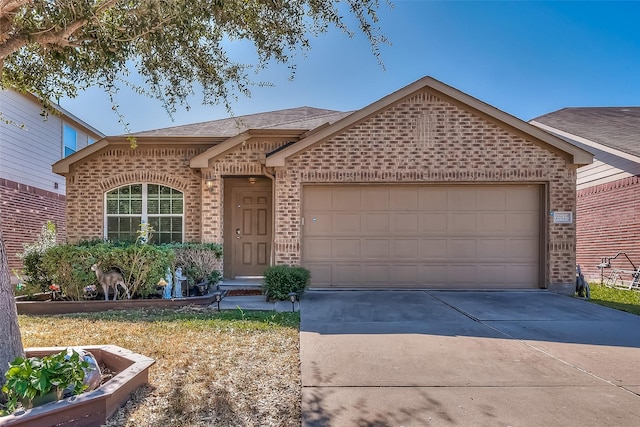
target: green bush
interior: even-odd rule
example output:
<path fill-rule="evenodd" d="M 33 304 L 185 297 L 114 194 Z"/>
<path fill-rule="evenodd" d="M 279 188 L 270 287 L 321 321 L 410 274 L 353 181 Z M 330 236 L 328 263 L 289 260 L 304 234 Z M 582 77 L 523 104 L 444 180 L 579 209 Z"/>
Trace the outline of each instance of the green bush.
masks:
<path fill-rule="evenodd" d="M 174 244 L 165 246 L 172 248 L 175 253 L 175 266 L 182 268 L 190 287 L 203 282 L 208 281 L 210 285 L 215 286 L 219 281 L 222 275 L 217 268 L 222 255 L 222 248 L 220 244 L 206 243 L 185 243 L 183 244 Z"/>
<path fill-rule="evenodd" d="M 295 292 L 300 296 L 309 284 L 311 276 L 309 270 L 300 267 L 280 265 L 270 267 L 265 270 L 265 274 L 263 290 L 268 299 L 283 300 L 287 300 L 289 292 Z"/>

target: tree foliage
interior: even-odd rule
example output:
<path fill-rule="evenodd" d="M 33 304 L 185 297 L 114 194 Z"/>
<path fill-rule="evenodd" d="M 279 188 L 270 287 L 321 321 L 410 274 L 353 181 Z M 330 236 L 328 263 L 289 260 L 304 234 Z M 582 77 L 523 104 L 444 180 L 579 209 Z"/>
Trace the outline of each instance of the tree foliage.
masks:
<path fill-rule="evenodd" d="M 195 92 L 201 93 L 203 103 L 222 103 L 230 110 L 231 101 L 240 94 L 249 95 L 253 82 L 249 75 L 251 67 L 262 68 L 274 62 L 285 64 L 295 70 L 295 57 L 310 48 L 310 40 L 333 27 L 352 35 L 353 25 L 369 39 L 374 55 L 379 57 L 378 45 L 386 42 L 379 30 L 377 12 L 381 0 L 10 0 L 0 0 L 0 87 L 31 93 L 39 97 L 45 109 L 50 109 L 51 101 L 64 96 L 74 98 L 82 89 L 98 85 L 113 97 L 119 84 L 127 82 L 140 92 L 160 100 L 170 115 L 179 105 L 188 108 L 187 98 Z M 0 384 L 9 362 L 23 352 L 18 328 L 2 234 L 0 229 L 0 342 Z M 233 60 L 229 53 L 234 43 L 245 41 L 254 44 L 257 58 L 256 64 L 244 64 Z M 127 80 L 131 72 L 143 76 L 144 82 L 141 88 Z M 117 111 L 117 104 L 113 100 L 113 108 Z"/>
<path fill-rule="evenodd" d="M 145 79 L 144 86 L 135 88 L 160 100 L 170 114 L 179 104 L 187 107 L 186 98 L 194 93 L 197 87 L 204 103 L 223 103 L 229 108 L 229 101 L 239 94 L 250 95 L 250 88 L 253 83 L 248 71 L 252 66 L 263 67 L 275 61 L 294 67 L 295 55 L 310 48 L 310 38 L 335 27 L 352 35 L 343 13 L 351 11 L 350 17 L 369 40 L 377 57 L 379 44 L 386 42 L 377 28 L 379 0 L 66 0 L 0 0 L 0 61 L 3 87 L 34 93 L 45 103 L 63 96 L 74 97 L 82 88 L 98 85 L 113 95 L 119 82 L 126 81 L 130 72 L 134 71 Z M 249 41 L 255 46 L 258 64 L 245 64 L 232 60 L 228 52 L 235 41 Z"/>

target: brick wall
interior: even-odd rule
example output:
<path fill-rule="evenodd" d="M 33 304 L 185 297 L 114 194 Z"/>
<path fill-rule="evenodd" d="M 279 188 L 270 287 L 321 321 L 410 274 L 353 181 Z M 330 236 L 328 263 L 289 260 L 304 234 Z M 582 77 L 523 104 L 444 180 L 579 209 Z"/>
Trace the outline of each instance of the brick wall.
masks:
<path fill-rule="evenodd" d="M 577 261 L 587 279 L 599 281 L 601 272 L 596 266 L 600 263 L 602 257 L 611 257 L 620 252 L 626 252 L 633 263 L 640 267 L 640 246 L 638 240 L 640 233 L 640 177 L 635 176 L 577 191 Z M 612 262 L 614 268 L 632 269 L 624 257 L 620 257 Z M 610 271 L 605 270 L 605 275 Z"/>
<path fill-rule="evenodd" d="M 201 148 L 189 148 L 151 147 L 139 146 L 135 149 L 124 146 L 105 149 L 82 163 L 76 164 L 67 176 L 67 205 L 68 239 L 72 242 L 85 239 L 104 238 L 104 193 L 123 185 L 143 182 L 159 184 L 174 188 L 184 193 L 185 227 L 184 231 L 185 241 L 192 242 L 201 242 L 201 218 L 202 206 L 201 201 L 202 189 L 200 172 L 189 167 L 189 160 L 205 150 Z"/>
<path fill-rule="evenodd" d="M 575 169 L 567 164 L 563 157 L 429 94 L 425 91 L 358 124 L 325 142 L 320 143 L 288 161 L 287 167 L 276 172 L 276 262 L 280 264 L 300 264 L 301 200 L 301 188 L 304 183 L 348 182 L 356 183 L 371 182 L 477 183 L 481 182 L 548 183 L 548 209 L 552 211 L 575 211 Z M 551 285 L 566 285 L 575 281 L 575 225 L 553 224 L 549 216 L 547 223 L 548 276 L 545 281 Z"/>
<path fill-rule="evenodd" d="M 10 269 L 22 269 L 22 262 L 15 254 L 23 252 L 23 244 L 35 242 L 39 236 L 43 226 L 49 221 L 56 223 L 58 242 L 64 242 L 66 235 L 65 208 L 65 196 L 8 180 L 0 178 L 0 221 Z"/>

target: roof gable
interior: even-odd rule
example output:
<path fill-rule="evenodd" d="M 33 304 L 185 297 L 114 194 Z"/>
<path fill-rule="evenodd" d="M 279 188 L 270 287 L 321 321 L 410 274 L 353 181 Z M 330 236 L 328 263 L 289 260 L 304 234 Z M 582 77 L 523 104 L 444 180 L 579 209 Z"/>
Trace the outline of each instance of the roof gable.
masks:
<path fill-rule="evenodd" d="M 500 110 L 430 77 L 425 77 L 349 115 L 330 126 L 326 127 L 272 155 L 267 158 L 266 165 L 272 167 L 281 167 L 285 165 L 287 159 L 308 149 L 318 143 L 325 141 L 349 128 L 419 92 L 425 90 L 435 96 L 491 121 L 534 142 L 544 146 L 565 156 L 570 163 L 581 165 L 592 163 L 593 157 L 590 153 Z"/>

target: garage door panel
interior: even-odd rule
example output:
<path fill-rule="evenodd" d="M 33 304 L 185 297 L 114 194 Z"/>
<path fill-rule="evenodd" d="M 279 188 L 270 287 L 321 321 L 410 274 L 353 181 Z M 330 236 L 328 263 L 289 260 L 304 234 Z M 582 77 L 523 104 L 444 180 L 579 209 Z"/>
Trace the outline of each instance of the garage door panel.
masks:
<path fill-rule="evenodd" d="M 485 210 L 494 211 L 505 210 L 507 205 L 507 189 L 501 187 L 489 188 L 483 186 L 481 190 L 475 190 L 481 194 L 476 193 L 477 199 L 476 197 L 477 202 L 476 209 L 480 211 L 487 211 Z"/>
<path fill-rule="evenodd" d="M 477 188 L 474 186 L 461 186 L 459 187 L 451 187 L 448 189 L 447 202 L 447 210 L 452 211 L 473 211 L 477 209 L 476 202 Z"/>
<path fill-rule="evenodd" d="M 426 261 L 443 260 L 448 258 L 448 240 L 443 238 L 436 238 L 426 239 L 422 238 L 420 242 L 420 246 L 419 259 Z"/>
<path fill-rule="evenodd" d="M 419 274 L 419 266 L 412 264 L 392 264 L 390 268 L 392 276 L 392 283 L 399 285 L 417 285 L 420 283 Z"/>
<path fill-rule="evenodd" d="M 311 277 L 315 287 L 326 286 L 332 286 L 333 282 L 332 268 L 333 268 L 331 264 L 318 264 L 314 263 L 306 266 L 306 268 L 310 271 Z"/>
<path fill-rule="evenodd" d="M 364 264 L 362 268 L 362 278 L 365 283 L 380 284 L 388 284 L 390 281 L 390 268 L 388 264 L 382 265 L 368 265 Z"/>
<path fill-rule="evenodd" d="M 390 209 L 394 211 L 418 210 L 418 187 L 405 187 L 401 188 L 399 187 L 390 191 L 390 200 L 391 204 Z"/>
<path fill-rule="evenodd" d="M 421 187 L 419 190 L 419 195 L 418 197 L 419 201 L 418 210 L 423 211 L 447 211 L 447 190 L 443 187 Z"/>
<path fill-rule="evenodd" d="M 390 258 L 394 260 L 419 260 L 418 245 L 418 239 L 395 239 L 390 241 L 391 250 L 392 250 Z"/>
<path fill-rule="evenodd" d="M 508 287 L 534 288 L 538 286 L 540 271 L 540 226 L 543 213 L 540 208 L 540 186 L 498 185 L 381 185 L 324 185 L 303 187 L 303 212 L 302 265 L 312 270 L 312 286 L 373 287 L 491 288 Z"/>
<path fill-rule="evenodd" d="M 447 253 L 448 259 L 455 260 L 468 260 L 475 261 L 477 257 L 477 247 L 475 239 L 470 239 L 456 238 L 450 240 L 447 249 Z"/>
<path fill-rule="evenodd" d="M 476 220 L 477 222 L 477 215 L 473 213 L 466 213 L 454 212 L 448 214 L 447 230 L 447 234 L 453 236 L 465 235 L 470 233 L 475 234 L 477 227 Z"/>
<path fill-rule="evenodd" d="M 507 250 L 508 244 L 507 240 L 503 239 L 498 239 L 480 238 L 477 240 L 478 256 L 478 261 L 496 261 L 505 260 L 509 255 Z"/>
<path fill-rule="evenodd" d="M 478 275 L 477 270 L 477 266 L 474 264 L 448 264 L 447 267 L 447 283 L 451 283 L 459 285 L 472 285 L 477 283 Z"/>
<path fill-rule="evenodd" d="M 419 228 L 418 232 L 422 235 L 447 235 L 447 214 L 443 212 L 430 212 L 428 213 L 421 213 L 419 219 Z"/>
<path fill-rule="evenodd" d="M 389 259 L 390 250 L 389 246 L 390 242 L 389 239 L 363 239 L 363 249 L 364 261 L 386 260 Z"/>
<path fill-rule="evenodd" d="M 361 223 L 362 219 L 361 215 L 353 213 L 343 213 L 339 212 L 333 214 L 332 219 L 332 230 L 339 235 L 343 235 L 354 236 L 360 235 L 361 229 Z"/>
<path fill-rule="evenodd" d="M 361 260 L 361 243 L 360 239 L 335 239 L 332 248 L 332 259 L 355 260 Z"/>
<path fill-rule="evenodd" d="M 419 230 L 419 215 L 416 213 L 396 213 L 392 213 L 390 218 L 391 230 L 392 235 L 402 234 L 407 235 L 407 234 L 414 235 L 418 234 Z"/>
<path fill-rule="evenodd" d="M 333 211 L 361 211 L 361 190 L 356 187 L 337 187 L 333 192 L 333 196 L 331 200 L 331 205 L 329 205 Z"/>
<path fill-rule="evenodd" d="M 362 222 L 361 229 L 364 235 L 388 235 L 390 230 L 390 214 L 386 213 L 362 213 Z"/>
<path fill-rule="evenodd" d="M 304 200 L 305 208 L 308 212 L 320 210 L 325 210 L 331 207 L 332 203 L 332 193 L 326 191 L 321 187 L 307 187 L 304 192 Z"/>
<path fill-rule="evenodd" d="M 303 246 L 304 252 L 307 258 L 315 261 L 320 260 L 333 260 L 332 251 L 333 243 L 333 239 L 325 238 L 308 238 L 304 240 Z"/>
<path fill-rule="evenodd" d="M 530 260 L 536 258 L 539 251 L 537 239 L 533 238 L 524 238 L 522 239 L 511 239 L 507 241 L 509 260 L 518 261 L 526 260 Z"/>
<path fill-rule="evenodd" d="M 309 212 L 306 216 L 305 223 L 305 236 L 325 236 L 329 235 L 333 233 L 332 227 L 333 227 L 332 215 L 328 213 Z"/>
<path fill-rule="evenodd" d="M 478 234 L 483 235 L 489 235 L 493 236 L 498 235 L 503 235 L 507 234 L 507 223 L 506 225 L 507 213 L 497 212 L 499 213 L 479 213 L 477 216 Z"/>
<path fill-rule="evenodd" d="M 540 189 L 538 186 L 522 186 L 518 187 L 512 187 L 509 192 L 506 209 L 510 210 L 529 211 L 533 211 L 538 210 Z"/>
<path fill-rule="evenodd" d="M 362 190 L 361 199 L 361 207 L 362 211 L 388 211 L 390 207 L 389 190 L 387 187 L 380 186 L 382 187 L 367 187 Z"/>
<path fill-rule="evenodd" d="M 447 266 L 443 264 L 428 264 L 424 265 L 420 265 L 419 270 L 420 283 L 425 284 L 431 284 L 435 286 L 444 286 L 448 282 L 447 273 Z"/>
<path fill-rule="evenodd" d="M 334 266 L 334 280 L 339 283 L 350 286 L 358 285 L 362 283 L 361 272 L 361 264 L 338 264 Z"/>
<path fill-rule="evenodd" d="M 537 231 L 539 227 L 539 216 L 532 212 L 520 212 L 516 213 L 511 213 L 507 215 L 507 232 L 511 234 L 515 233 L 527 235 L 537 235 Z"/>

